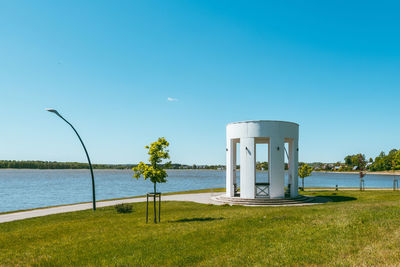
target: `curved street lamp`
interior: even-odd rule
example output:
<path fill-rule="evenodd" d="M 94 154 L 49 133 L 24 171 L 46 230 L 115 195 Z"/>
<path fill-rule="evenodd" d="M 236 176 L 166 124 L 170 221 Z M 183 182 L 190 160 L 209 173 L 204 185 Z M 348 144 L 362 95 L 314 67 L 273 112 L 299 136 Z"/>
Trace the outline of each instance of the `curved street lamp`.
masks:
<path fill-rule="evenodd" d="M 70 122 L 69 122 L 63 117 L 59 114 L 57 110 L 50 108 L 46 108 L 46 111 L 51 112 L 55 114 L 63 120 L 69 125 L 70 125 L 78 137 L 82 145 L 88 160 L 89 165 L 91 174 L 92 182 L 92 187 L 93 205 L 93 210 L 96 210 L 95 188 L 95 184 L 93 170 L 92 166 L 88 153 L 84 144 L 81 138 L 76 130 Z"/>

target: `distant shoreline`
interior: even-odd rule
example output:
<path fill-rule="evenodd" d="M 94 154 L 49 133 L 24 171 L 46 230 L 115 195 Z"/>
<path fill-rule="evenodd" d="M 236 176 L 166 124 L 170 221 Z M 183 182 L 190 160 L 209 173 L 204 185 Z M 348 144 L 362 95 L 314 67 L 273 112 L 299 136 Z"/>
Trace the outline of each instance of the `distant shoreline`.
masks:
<path fill-rule="evenodd" d="M 89 163 L 75 162 L 66 162 L 48 161 L 30 160 L 26 161 L 6 160 L 0 160 L 0 169 L 41 169 L 45 170 L 50 169 L 89 169 Z M 166 167 L 170 169 L 181 169 L 185 170 L 190 169 L 223 169 L 225 165 L 189 165 L 177 163 L 166 163 L 160 165 Z M 137 166 L 137 164 L 107 164 L 93 163 L 92 165 L 93 169 L 131 169 Z"/>
<path fill-rule="evenodd" d="M 27 168 L 0 168 L 0 170 L 87 170 L 90 168 L 88 167 L 86 168 L 63 168 L 55 169 L 49 168 L 49 169 Z M 400 176 L 400 170 L 396 170 L 395 172 L 391 171 L 387 171 L 365 172 L 366 175 L 375 175 Z M 196 169 L 186 168 L 177 169 L 179 168 L 175 169 L 165 169 L 168 171 L 189 171 L 187 170 L 196 171 L 225 171 L 225 169 L 212 169 L 200 168 Z M 340 174 L 359 174 L 359 172 L 357 171 L 313 171 L 313 173 L 319 173 Z M 110 171 L 117 170 L 131 170 L 131 168 L 94 168 L 94 170 L 106 170 Z M 268 170 L 257 170 L 257 172 L 268 172 Z M 287 172 L 287 170 L 284 171 Z"/>
<path fill-rule="evenodd" d="M 50 169 L 26 168 L 0 168 L 0 172 L 2 170 L 31 170 L 35 171 L 52 170 L 57 171 L 57 170 L 61 171 L 63 170 L 74 171 L 85 170 L 89 170 L 89 166 L 88 168 L 66 168 L 60 169 L 62 168 L 57 169 L 53 169 L 49 168 Z M 224 170 L 212 169 L 207 169 L 201 168 L 203 169 L 164 169 L 167 171 L 186 171 L 190 170 L 199 171 L 226 171 L 223 169 Z M 108 168 L 93 168 L 94 171 L 100 170 L 105 171 L 109 171 L 122 170 L 120 171 L 133 170 L 130 168 L 114 168 L 116 169 Z"/>
<path fill-rule="evenodd" d="M 400 175 L 400 170 L 395 170 L 397 171 L 382 171 L 370 172 L 366 171 L 365 174 L 378 175 Z M 359 174 L 359 171 L 314 171 L 312 172 L 319 173 L 335 173 L 342 174 L 340 173 L 347 174 Z"/>

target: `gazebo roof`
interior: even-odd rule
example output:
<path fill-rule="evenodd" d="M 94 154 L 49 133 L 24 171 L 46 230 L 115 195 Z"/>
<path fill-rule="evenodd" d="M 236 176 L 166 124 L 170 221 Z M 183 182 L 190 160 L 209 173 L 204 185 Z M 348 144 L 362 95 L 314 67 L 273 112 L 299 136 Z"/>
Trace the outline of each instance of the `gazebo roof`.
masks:
<path fill-rule="evenodd" d="M 267 122 L 272 122 L 285 123 L 294 124 L 299 126 L 299 124 L 297 123 L 287 121 L 271 120 L 250 120 L 248 121 L 243 121 L 228 123 L 227 125 L 233 124 L 250 123 Z"/>

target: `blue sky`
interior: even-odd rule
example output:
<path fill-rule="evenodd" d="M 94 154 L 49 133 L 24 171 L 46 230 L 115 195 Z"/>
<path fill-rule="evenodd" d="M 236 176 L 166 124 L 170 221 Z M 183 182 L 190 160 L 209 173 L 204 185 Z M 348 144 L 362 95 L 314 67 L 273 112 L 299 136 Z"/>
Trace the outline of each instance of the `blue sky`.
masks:
<path fill-rule="evenodd" d="M 144 146 L 162 135 L 170 141 L 172 161 L 189 164 L 225 164 L 225 125 L 234 121 L 266 119 L 294 121 L 300 124 L 300 161 L 341 161 L 346 155 L 360 152 L 374 158 L 380 151 L 399 147 L 400 48 L 400 6 L 397 1 L 309 1 L 305 4 L 299 1 L 0 1 L 0 159 L 31 160 L 86 161 L 78 141 L 67 125 L 53 115 L 43 110 L 47 107 L 55 108 L 74 124 L 85 141 L 94 163 L 134 163 L 147 158 Z"/>

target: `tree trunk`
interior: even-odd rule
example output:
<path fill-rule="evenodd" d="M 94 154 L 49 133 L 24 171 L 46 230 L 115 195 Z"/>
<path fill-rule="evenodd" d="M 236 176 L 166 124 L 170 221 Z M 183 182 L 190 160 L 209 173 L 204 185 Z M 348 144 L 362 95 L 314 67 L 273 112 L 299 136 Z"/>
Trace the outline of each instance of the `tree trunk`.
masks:
<path fill-rule="evenodd" d="M 304 192 L 304 178 L 302 178 L 302 189 Z"/>
<path fill-rule="evenodd" d="M 154 223 L 157 223 L 156 207 L 156 182 L 154 182 L 154 202 L 153 200 L 154 206 Z"/>

